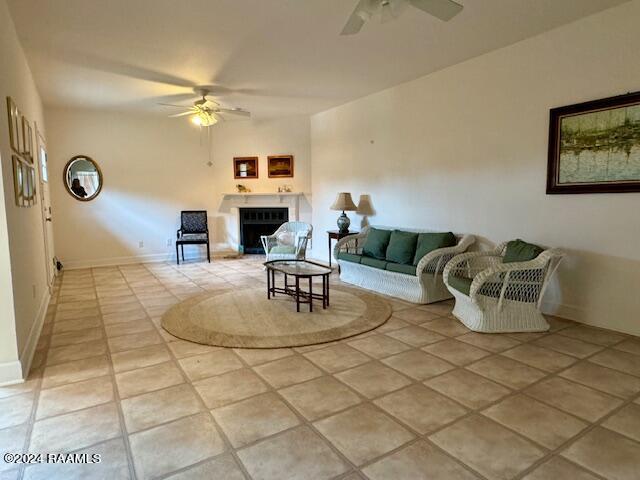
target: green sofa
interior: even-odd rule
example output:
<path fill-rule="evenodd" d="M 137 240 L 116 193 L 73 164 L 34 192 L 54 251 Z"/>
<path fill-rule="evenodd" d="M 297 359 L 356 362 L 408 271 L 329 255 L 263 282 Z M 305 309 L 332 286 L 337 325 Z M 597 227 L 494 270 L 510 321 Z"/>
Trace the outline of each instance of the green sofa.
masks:
<path fill-rule="evenodd" d="M 464 252 L 476 241 L 472 235 L 456 235 L 450 232 L 415 231 L 382 227 L 366 227 L 360 233 L 348 236 L 340 240 L 336 245 L 333 253 L 340 267 L 340 277 L 342 281 L 384 294 L 416 303 L 431 303 L 453 297 L 442 283 L 442 272 L 447 262 L 454 256 Z"/>

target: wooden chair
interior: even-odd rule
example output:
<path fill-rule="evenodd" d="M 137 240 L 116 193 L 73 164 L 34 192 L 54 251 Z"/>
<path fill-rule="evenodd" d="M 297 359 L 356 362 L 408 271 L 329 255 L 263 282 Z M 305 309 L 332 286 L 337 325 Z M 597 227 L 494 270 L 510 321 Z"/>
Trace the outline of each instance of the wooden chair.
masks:
<path fill-rule="evenodd" d="M 179 252 L 178 248 L 180 247 L 183 262 L 184 260 L 184 245 L 194 245 L 205 244 L 207 249 L 207 259 L 210 264 L 210 254 L 209 235 L 207 217 L 207 211 L 181 211 L 181 228 L 177 231 L 176 250 L 176 255 L 178 266 L 180 262 Z"/>

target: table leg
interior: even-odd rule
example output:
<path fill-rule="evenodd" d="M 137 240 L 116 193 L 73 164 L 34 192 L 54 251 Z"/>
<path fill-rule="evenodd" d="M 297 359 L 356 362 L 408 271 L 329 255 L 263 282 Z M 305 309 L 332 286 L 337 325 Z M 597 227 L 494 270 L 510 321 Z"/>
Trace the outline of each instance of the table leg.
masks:
<path fill-rule="evenodd" d="M 299 281 L 299 277 L 297 276 L 295 276 L 296 298 L 296 304 L 297 312 L 300 312 L 300 298 Z"/>
<path fill-rule="evenodd" d="M 271 270 L 271 284 L 273 288 L 272 289 L 272 294 L 274 298 L 276 294 L 275 289 L 275 270 Z"/>
<path fill-rule="evenodd" d="M 271 270 L 267 269 L 267 295 L 268 299 L 271 299 L 271 280 L 270 271 Z"/>
<path fill-rule="evenodd" d="M 322 295 L 323 309 L 326 309 L 326 276 L 324 275 L 322 275 L 322 282 L 323 286 Z"/>
<path fill-rule="evenodd" d="M 329 236 L 328 240 L 329 254 L 329 268 L 331 268 L 332 262 L 331 242 L 331 237 Z"/>
<path fill-rule="evenodd" d="M 328 275 L 326 275 L 326 298 L 327 306 L 331 305 L 330 304 L 329 302 L 330 280 L 330 276 Z"/>
<path fill-rule="evenodd" d="M 313 310 L 313 299 L 312 282 L 312 278 L 310 275 L 309 280 L 309 312 L 312 312 Z"/>

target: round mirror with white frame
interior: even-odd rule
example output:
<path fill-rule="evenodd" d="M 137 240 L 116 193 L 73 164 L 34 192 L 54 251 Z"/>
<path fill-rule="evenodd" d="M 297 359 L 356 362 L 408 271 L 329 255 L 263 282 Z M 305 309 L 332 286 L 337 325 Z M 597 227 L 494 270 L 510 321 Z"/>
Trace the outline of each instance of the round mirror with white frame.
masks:
<path fill-rule="evenodd" d="M 102 188 L 103 182 L 102 173 L 97 163 L 91 158 L 85 155 L 73 156 L 66 165 L 63 174 L 63 179 L 66 189 L 71 196 L 80 201 L 90 201 L 97 197 Z"/>

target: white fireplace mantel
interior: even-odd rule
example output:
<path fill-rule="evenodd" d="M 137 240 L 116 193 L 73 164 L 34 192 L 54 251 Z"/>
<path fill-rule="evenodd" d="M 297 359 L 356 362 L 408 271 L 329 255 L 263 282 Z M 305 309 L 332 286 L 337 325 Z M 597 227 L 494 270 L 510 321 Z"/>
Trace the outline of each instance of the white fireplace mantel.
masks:
<path fill-rule="evenodd" d="M 276 200 L 280 203 L 284 203 L 291 198 L 294 198 L 296 202 L 304 194 L 300 192 L 246 192 L 242 193 L 236 192 L 238 193 L 226 193 L 222 195 L 226 198 L 224 199 L 231 199 L 230 200 L 235 198 L 242 199 L 242 203 L 247 204 L 249 203 L 250 198 L 259 197 L 269 197 L 272 201 Z"/>
<path fill-rule="evenodd" d="M 301 221 L 301 207 L 305 194 L 301 192 L 253 192 L 239 193 L 222 193 L 222 201 L 219 208 L 219 213 L 223 215 L 226 223 L 225 228 L 227 236 L 226 242 L 232 250 L 237 251 L 240 239 L 240 209 L 247 208 L 288 208 L 288 217 L 290 221 Z"/>
<path fill-rule="evenodd" d="M 223 193 L 223 203 L 226 209 L 237 217 L 238 213 L 238 209 L 256 207 L 256 208 L 277 207 L 286 207 L 289 211 L 289 219 L 295 221 L 299 220 L 300 212 L 300 199 L 305 195 L 301 192 L 248 192 L 244 193 Z"/>

